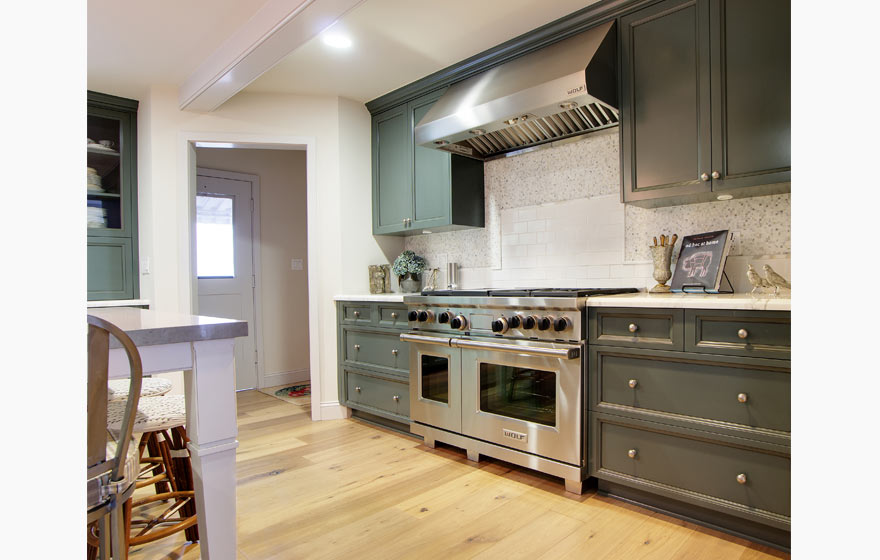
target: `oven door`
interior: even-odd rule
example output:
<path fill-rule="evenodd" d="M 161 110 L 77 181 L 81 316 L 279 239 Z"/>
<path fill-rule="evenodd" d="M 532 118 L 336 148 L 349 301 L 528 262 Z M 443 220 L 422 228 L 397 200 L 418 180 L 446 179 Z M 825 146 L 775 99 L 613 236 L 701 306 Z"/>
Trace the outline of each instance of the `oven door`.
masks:
<path fill-rule="evenodd" d="M 582 466 L 583 394 L 582 345 L 525 341 L 498 341 L 454 339 L 452 345 L 462 348 L 462 434 L 514 449 L 578 466 Z"/>
<path fill-rule="evenodd" d="M 460 351 L 451 347 L 449 337 L 427 335 L 412 333 L 404 333 L 399 338 L 410 343 L 410 416 L 412 421 L 459 433 L 461 429 L 461 386 Z"/>

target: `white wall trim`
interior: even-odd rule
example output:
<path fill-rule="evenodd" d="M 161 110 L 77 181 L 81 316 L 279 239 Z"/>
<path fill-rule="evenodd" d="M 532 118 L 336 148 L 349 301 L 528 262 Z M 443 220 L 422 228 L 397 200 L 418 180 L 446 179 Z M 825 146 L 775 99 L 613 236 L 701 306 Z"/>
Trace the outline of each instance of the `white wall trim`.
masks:
<path fill-rule="evenodd" d="M 340 405 L 338 401 L 329 401 L 320 403 L 321 417 L 322 420 L 332 420 L 349 418 L 351 415 L 351 409 L 347 407 Z M 312 403 L 317 402 L 314 396 L 315 394 L 313 390 L 312 396 L 313 395 Z"/>
<path fill-rule="evenodd" d="M 323 420 L 322 407 L 319 400 L 321 393 L 321 352 L 323 333 L 318 304 L 334 294 L 324 294 L 318 274 L 322 269 L 322 256 L 318 246 L 320 232 L 318 227 L 319 221 L 318 194 L 315 174 L 316 166 L 316 137 L 225 132 L 180 131 L 178 135 L 177 160 L 178 191 L 177 208 L 185 209 L 187 218 L 178 220 L 179 250 L 178 258 L 179 270 L 179 286 L 190 286 L 189 290 L 182 292 L 181 308 L 194 312 L 194 261 L 195 251 L 193 245 L 192 226 L 195 222 L 196 162 L 195 142 L 239 142 L 247 144 L 273 144 L 306 146 L 308 275 L 310 373 L 312 394 L 311 407 L 312 420 Z"/>
<path fill-rule="evenodd" d="M 264 376 L 264 384 L 260 388 L 274 387 L 281 385 L 290 385 L 310 381 L 310 371 L 307 367 L 303 369 L 281 372 L 266 374 Z"/>
<path fill-rule="evenodd" d="M 249 174 L 197 167 L 197 175 L 242 181 L 251 183 L 251 196 L 253 200 L 251 241 L 252 249 L 252 266 L 255 279 L 255 285 L 253 294 L 254 316 L 254 342 L 257 354 L 256 367 L 256 389 L 267 386 L 263 381 L 265 359 L 263 341 L 262 284 L 261 231 L 260 200 L 260 176 L 253 174 Z M 194 302 L 198 302 L 197 281 L 194 296 Z"/>

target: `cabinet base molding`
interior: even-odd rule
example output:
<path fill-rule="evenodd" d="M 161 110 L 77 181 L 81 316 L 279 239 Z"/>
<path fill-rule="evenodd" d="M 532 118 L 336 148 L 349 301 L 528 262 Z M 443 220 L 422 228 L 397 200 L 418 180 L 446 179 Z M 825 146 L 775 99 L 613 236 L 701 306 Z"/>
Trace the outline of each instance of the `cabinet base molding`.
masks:
<path fill-rule="evenodd" d="M 369 424 L 393 430 L 402 434 L 417 439 L 421 438 L 410 431 L 410 424 L 400 422 L 386 418 L 371 414 L 367 412 L 355 409 L 351 409 L 351 417 Z"/>
<path fill-rule="evenodd" d="M 605 480 L 598 479 L 597 492 L 601 495 L 611 497 L 680 519 L 772 547 L 790 553 L 791 532 L 760 524 L 723 513 L 654 494 Z"/>

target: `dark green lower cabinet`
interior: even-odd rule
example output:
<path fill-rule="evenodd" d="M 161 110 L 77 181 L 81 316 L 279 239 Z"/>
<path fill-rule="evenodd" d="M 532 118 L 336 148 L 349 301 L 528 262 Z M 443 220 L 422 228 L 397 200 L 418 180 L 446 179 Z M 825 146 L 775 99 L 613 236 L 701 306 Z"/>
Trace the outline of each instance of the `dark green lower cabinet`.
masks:
<path fill-rule="evenodd" d="M 87 286 L 88 300 L 101 300 L 134 299 L 134 282 L 132 276 L 135 270 L 132 261 L 132 240 L 128 238 L 114 237 L 89 237 L 87 241 Z"/>
<path fill-rule="evenodd" d="M 338 334 L 338 392 L 340 404 L 350 408 L 354 411 L 365 413 L 374 424 L 381 418 L 384 425 L 408 433 L 409 429 L 409 345 L 399 339 L 399 334 L 408 328 L 407 309 L 402 303 L 348 302 L 337 302 Z"/>
<path fill-rule="evenodd" d="M 588 374 L 588 462 L 590 475 L 599 479 L 598 487 L 601 492 L 784 549 L 790 547 L 790 468 L 791 428 L 790 316 L 789 312 L 710 310 L 593 308 L 589 309 L 590 335 Z M 631 334 L 627 321 L 642 325 L 635 332 L 652 332 L 652 344 Z M 677 350 L 658 349 L 653 344 L 664 338 L 679 341 Z"/>

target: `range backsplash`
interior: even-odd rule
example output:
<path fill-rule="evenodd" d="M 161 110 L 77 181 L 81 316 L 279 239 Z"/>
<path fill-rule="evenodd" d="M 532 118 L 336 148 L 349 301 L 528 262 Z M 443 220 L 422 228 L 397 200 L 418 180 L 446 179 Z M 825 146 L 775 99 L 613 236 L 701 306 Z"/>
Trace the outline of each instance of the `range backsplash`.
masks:
<path fill-rule="evenodd" d="M 615 287 L 622 286 L 649 287 L 654 285 L 648 247 L 653 236 L 676 233 L 680 236 L 718 229 L 730 229 L 735 235 L 727 270 L 738 292 L 745 290 L 745 263 L 763 264 L 768 261 L 781 274 L 790 275 L 791 229 L 790 194 L 649 209 L 622 204 L 619 200 L 619 155 L 617 129 L 584 136 L 581 140 L 512 157 L 485 162 L 486 228 L 407 237 L 405 247 L 425 257 L 431 267 L 440 268 L 437 286 L 446 286 L 445 271 L 447 262 L 457 262 L 461 268 L 460 283 L 463 287 L 568 286 Z"/>

